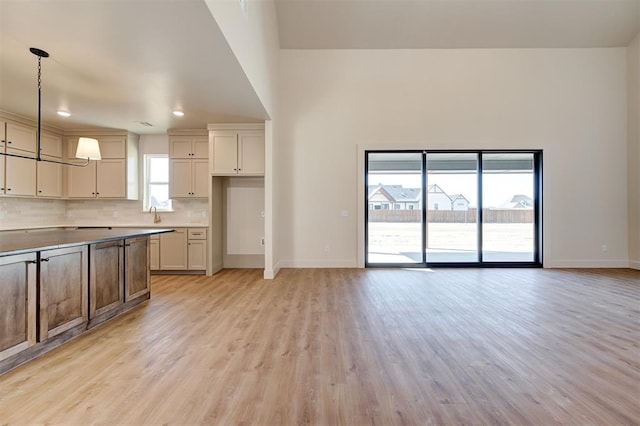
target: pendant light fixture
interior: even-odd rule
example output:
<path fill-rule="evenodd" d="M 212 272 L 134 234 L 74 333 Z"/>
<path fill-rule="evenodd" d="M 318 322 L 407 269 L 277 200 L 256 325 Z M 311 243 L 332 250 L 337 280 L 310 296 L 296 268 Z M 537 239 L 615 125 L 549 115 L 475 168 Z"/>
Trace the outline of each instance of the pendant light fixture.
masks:
<path fill-rule="evenodd" d="M 48 162 L 71 166 L 84 167 L 88 165 L 90 160 L 100 160 L 101 157 L 98 140 L 93 138 L 81 137 L 79 139 L 76 154 L 76 158 L 86 159 L 86 163 L 72 163 L 46 159 L 41 157 L 41 59 L 49 57 L 49 55 L 46 51 L 36 48 L 30 48 L 29 51 L 38 57 L 37 82 L 38 94 L 36 148 L 36 157 L 32 157 L 15 154 L 0 152 L 0 155 L 28 159 L 36 161 Z"/>

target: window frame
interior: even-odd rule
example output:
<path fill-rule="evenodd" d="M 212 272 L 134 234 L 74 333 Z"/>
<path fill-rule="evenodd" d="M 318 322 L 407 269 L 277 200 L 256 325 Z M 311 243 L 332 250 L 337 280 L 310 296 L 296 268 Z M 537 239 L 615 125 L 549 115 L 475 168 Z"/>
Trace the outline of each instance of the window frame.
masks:
<path fill-rule="evenodd" d="M 152 207 L 150 204 L 150 185 L 167 185 L 167 193 L 169 193 L 169 167 L 170 167 L 168 154 L 161 154 L 156 153 L 152 154 L 143 154 L 143 211 L 148 212 Z M 162 181 L 151 181 L 150 176 L 151 160 L 155 158 L 167 159 L 167 175 L 168 177 L 166 182 Z M 159 212 L 173 212 L 173 201 L 169 196 L 168 200 L 169 204 L 168 208 L 155 208 Z"/>

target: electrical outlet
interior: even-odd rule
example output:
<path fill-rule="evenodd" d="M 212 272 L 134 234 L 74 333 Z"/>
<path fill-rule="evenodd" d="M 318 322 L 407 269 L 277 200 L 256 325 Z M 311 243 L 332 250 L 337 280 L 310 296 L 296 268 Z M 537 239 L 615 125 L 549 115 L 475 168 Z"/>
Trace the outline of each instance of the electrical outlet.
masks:
<path fill-rule="evenodd" d="M 605 243 L 601 248 L 603 253 L 607 253 L 608 251 L 608 247 Z"/>
<path fill-rule="evenodd" d="M 265 246 L 265 240 L 264 238 L 260 238 L 260 244 L 261 246 Z"/>
<path fill-rule="evenodd" d="M 330 251 L 330 246 L 329 244 L 325 244 L 324 248 L 324 252 L 327 253 Z"/>

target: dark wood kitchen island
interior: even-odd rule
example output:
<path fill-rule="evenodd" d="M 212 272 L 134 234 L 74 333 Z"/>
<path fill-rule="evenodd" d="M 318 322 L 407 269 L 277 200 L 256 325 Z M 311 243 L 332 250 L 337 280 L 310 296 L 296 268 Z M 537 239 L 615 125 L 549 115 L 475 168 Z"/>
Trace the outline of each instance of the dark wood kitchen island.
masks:
<path fill-rule="evenodd" d="M 84 332 L 90 328 L 132 308 L 150 298 L 149 235 L 173 231 L 171 229 L 75 228 L 43 230 L 0 232 L 0 374 L 49 350 Z"/>

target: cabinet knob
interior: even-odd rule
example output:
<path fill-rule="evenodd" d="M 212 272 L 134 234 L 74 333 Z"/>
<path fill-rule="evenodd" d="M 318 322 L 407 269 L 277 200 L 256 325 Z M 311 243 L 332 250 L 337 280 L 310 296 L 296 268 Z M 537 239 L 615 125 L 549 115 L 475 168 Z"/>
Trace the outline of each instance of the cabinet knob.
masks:
<path fill-rule="evenodd" d="M 7 191 L 11 191 L 11 188 L 7 188 Z"/>
<path fill-rule="evenodd" d="M 42 193 L 42 190 L 38 190 L 38 193 Z"/>
<path fill-rule="evenodd" d="M 7 141 L 8 144 L 12 144 L 12 141 Z"/>
<path fill-rule="evenodd" d="M 47 262 L 51 259 L 47 258 L 43 258 L 42 260 L 41 258 L 41 262 Z"/>

